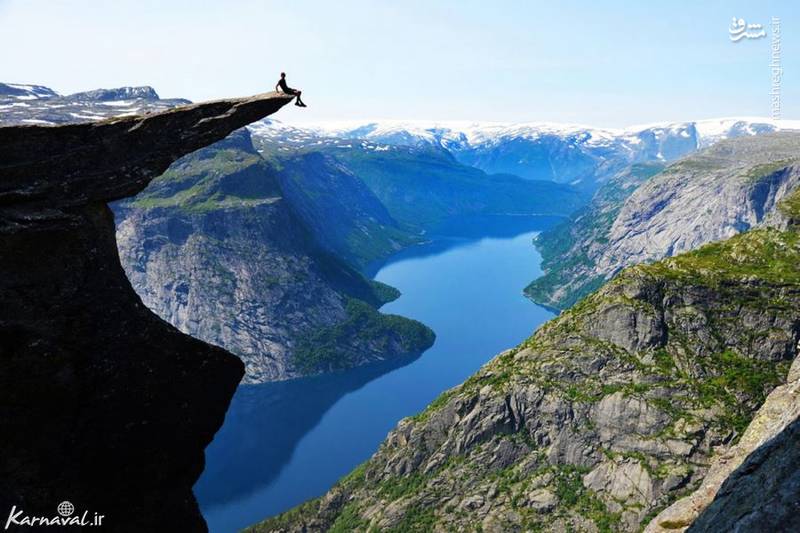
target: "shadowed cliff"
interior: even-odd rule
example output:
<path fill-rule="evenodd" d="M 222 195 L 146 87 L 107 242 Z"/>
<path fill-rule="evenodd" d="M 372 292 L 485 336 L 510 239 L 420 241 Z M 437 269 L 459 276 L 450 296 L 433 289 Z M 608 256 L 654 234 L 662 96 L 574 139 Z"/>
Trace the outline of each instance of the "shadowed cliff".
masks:
<path fill-rule="evenodd" d="M 113 216 L 105 203 L 138 193 L 177 158 L 225 137 L 232 131 L 279 110 L 292 98 L 271 93 L 250 97 L 183 106 L 161 113 L 62 126 L 14 126 L 0 129 L 0 293 L 3 299 L 0 308 L 0 430 L 4 436 L 0 449 L 0 510 L 24 509 L 24 516 L 56 517 L 56 506 L 66 499 L 74 504 L 76 517 L 87 511 L 105 515 L 103 530 L 124 531 L 172 530 L 201 531 L 206 529 L 190 488 L 203 470 L 203 450 L 222 423 L 230 398 L 243 374 L 242 362 L 227 352 L 183 334 L 148 310 L 132 289 L 118 260 Z"/>

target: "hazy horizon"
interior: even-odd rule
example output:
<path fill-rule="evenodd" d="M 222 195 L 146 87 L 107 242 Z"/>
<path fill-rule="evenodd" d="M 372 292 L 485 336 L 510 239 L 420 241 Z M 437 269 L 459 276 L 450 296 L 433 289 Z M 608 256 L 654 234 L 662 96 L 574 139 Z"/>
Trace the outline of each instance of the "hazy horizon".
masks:
<path fill-rule="evenodd" d="M 153 0 L 121 0 L 110 5 L 83 0 L 0 0 L 0 46 L 15 52 L 0 57 L 3 82 L 43 84 L 63 93 L 131 85 L 152 85 L 162 97 L 182 97 L 195 101 L 252 94 L 273 89 L 279 71 L 287 71 L 290 85 L 303 89 L 309 109 L 285 109 L 280 120 L 296 124 L 332 121 L 421 120 L 440 122 L 546 122 L 584 124 L 601 128 L 743 116 L 770 117 L 770 37 L 732 42 L 728 32 L 733 16 L 768 28 L 772 15 L 781 18 L 781 119 L 800 117 L 797 86 L 800 74 L 790 68 L 800 51 L 797 23 L 799 8 L 789 1 L 643 5 L 572 3 L 565 5 L 510 1 L 490 6 L 480 2 L 403 3 L 349 1 L 333 4 L 311 0 L 292 3 L 235 0 L 227 3 L 182 0 L 163 5 Z"/>

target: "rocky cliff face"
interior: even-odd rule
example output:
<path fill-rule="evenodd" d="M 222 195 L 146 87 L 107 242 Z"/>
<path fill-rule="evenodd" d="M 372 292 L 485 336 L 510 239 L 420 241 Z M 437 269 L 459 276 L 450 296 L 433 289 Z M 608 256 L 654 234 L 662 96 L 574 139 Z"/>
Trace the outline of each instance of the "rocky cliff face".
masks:
<path fill-rule="evenodd" d="M 798 427 L 800 423 L 800 358 L 796 358 L 789 372 L 787 383 L 776 388 L 767 397 L 738 443 L 716 455 L 701 485 L 695 492 L 671 505 L 648 524 L 645 533 L 671 533 L 682 532 L 691 527 L 691 531 L 758 531 L 795 530 L 800 524 L 796 509 L 800 486 L 797 474 L 800 463 L 800 456 L 797 452 Z"/>
<path fill-rule="evenodd" d="M 408 530 L 476 529 L 486 531 L 635 531 L 645 526 L 661 510 L 700 487 L 704 478 L 713 479 L 714 461 L 727 456 L 742 457 L 769 433 L 781 432 L 767 445 L 781 454 L 754 453 L 725 483 L 716 500 L 696 522 L 697 530 L 716 530 L 715 518 L 727 509 L 738 509 L 724 523 L 752 524 L 742 518 L 742 508 L 758 508 L 746 490 L 756 482 L 746 469 L 751 465 L 772 489 L 770 503 L 761 506 L 763 512 L 786 505 L 796 477 L 789 470 L 767 483 L 766 473 L 794 463 L 796 456 L 790 444 L 794 426 L 774 420 L 774 408 L 793 385 L 775 391 L 765 405 L 767 395 L 785 382 L 791 362 L 797 359 L 800 329 L 800 234 L 791 226 L 786 232 L 772 228 L 757 229 L 657 263 L 628 268 L 604 287 L 546 325 L 523 344 L 498 356 L 462 385 L 443 394 L 425 412 L 401 422 L 370 460 L 341 481 L 328 494 L 258 526 L 258 530 L 280 531 L 366 530 L 370 528 Z M 789 511 L 775 514 L 773 525 L 786 526 L 793 520 Z"/>
<path fill-rule="evenodd" d="M 571 306 L 588 293 L 602 285 L 606 280 L 590 273 L 594 265 L 593 258 L 602 253 L 608 243 L 608 234 L 626 200 L 641 184 L 665 168 L 664 163 L 644 163 L 630 166 L 608 180 L 594 195 L 588 205 L 571 215 L 569 219 L 537 236 L 536 240 L 537 248 L 542 255 L 541 269 L 545 273 L 527 286 L 524 292 L 534 301 L 550 307 L 562 309 Z"/>
<path fill-rule="evenodd" d="M 712 504 L 698 518 L 688 530 L 695 532 L 728 531 L 749 532 L 797 531 L 800 527 L 800 518 L 798 514 L 798 496 L 800 492 L 800 448 L 797 444 L 800 439 L 800 419 L 795 419 L 788 427 L 758 449 L 725 481 Z"/>
<path fill-rule="evenodd" d="M 0 128 L 0 267 L 0 295 L 0 359 L 3 395 L 0 473 L 0 507 L 10 511 L 14 505 L 27 516 L 55 517 L 58 503 L 67 499 L 74 504 L 77 516 L 86 511 L 105 515 L 103 525 L 113 531 L 204 530 L 205 525 L 190 489 L 203 469 L 203 451 L 222 422 L 229 401 L 244 371 L 237 357 L 181 333 L 148 310 L 130 286 L 117 256 L 112 213 L 105 203 L 138 193 L 177 158 L 225 137 L 234 130 L 277 111 L 290 100 L 285 96 L 266 94 L 250 98 L 218 101 L 181 107 L 161 113 L 55 127 L 21 126 Z"/>
<path fill-rule="evenodd" d="M 364 278 L 322 246 L 325 236 L 357 220 L 368 220 L 369 199 L 377 202 L 365 188 L 343 183 L 343 194 L 354 189 L 368 196 L 350 204 L 351 217 L 347 219 L 321 219 L 325 214 L 302 199 L 324 180 L 314 174 L 304 177 L 309 184 L 291 187 L 279 180 L 284 171 L 269 164 L 255 150 L 245 129 L 221 142 L 179 160 L 135 199 L 116 205 L 120 257 L 132 284 L 147 306 L 182 331 L 232 351 L 245 361 L 247 383 L 265 382 L 341 369 L 423 351 L 433 343 L 433 331 L 416 321 L 378 313 L 376 307 L 398 295 L 396 290 Z M 326 196 L 316 202 L 336 207 L 337 202 Z M 394 224 L 383 209 L 385 227 Z M 306 223 L 311 219 L 325 228 L 321 229 Z M 373 233 L 386 234 L 382 227 Z M 325 195 L 334 194 L 330 186 Z"/>
<path fill-rule="evenodd" d="M 765 222 L 779 202 L 800 183 L 799 155 L 800 151 L 800 133 L 783 132 L 726 140 L 671 165 L 652 177 L 645 175 L 642 184 L 622 198 L 609 200 L 608 189 L 618 186 L 614 179 L 598 193 L 591 207 L 570 227 L 565 226 L 542 234 L 537 242 L 543 255 L 546 275 L 531 284 L 526 291 L 535 301 L 557 308 L 567 307 L 610 278 L 626 266 L 656 260 L 696 248 L 705 243 L 727 238 Z"/>
<path fill-rule="evenodd" d="M 433 340 L 433 332 L 414 321 L 380 315 L 375 308 L 398 294 L 393 289 L 368 281 L 338 258 L 360 267 L 422 239 L 417 232 L 401 227 L 363 182 L 330 156 L 317 153 L 268 156 L 269 162 L 254 148 L 247 130 L 241 129 L 224 140 L 178 160 L 134 199 L 115 203 L 118 247 L 123 265 L 135 289 L 148 307 L 184 332 L 232 351 L 246 361 L 246 382 L 262 382 L 345 368 L 424 350 Z M 0 124 L 65 124 L 140 113 L 154 113 L 189 102 L 177 99 L 161 99 L 150 86 L 101 89 L 62 96 L 44 86 L 0 85 Z"/>

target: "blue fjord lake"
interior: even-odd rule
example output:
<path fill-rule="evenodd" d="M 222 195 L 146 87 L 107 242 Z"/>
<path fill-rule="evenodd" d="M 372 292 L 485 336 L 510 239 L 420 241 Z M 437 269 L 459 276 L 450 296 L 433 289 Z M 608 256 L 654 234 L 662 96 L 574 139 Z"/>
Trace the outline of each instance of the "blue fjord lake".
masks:
<path fill-rule="evenodd" d="M 240 386 L 232 402 L 224 424 L 206 451 L 207 467 L 194 489 L 211 533 L 227 533 L 239 530 L 324 493 L 330 486 L 372 455 L 382 440 L 400 419 L 419 412 L 442 392 L 462 382 L 496 354 L 519 343 L 554 314 L 523 297 L 522 289 L 540 274 L 540 256 L 531 243 L 535 234 L 558 221 L 550 217 L 478 217 L 443 225 L 429 243 L 404 250 L 366 273 L 401 290 L 401 298 L 382 307 L 380 311 L 415 318 L 432 328 L 437 336 L 434 346 L 420 355 L 323 376 L 259 385 Z"/>

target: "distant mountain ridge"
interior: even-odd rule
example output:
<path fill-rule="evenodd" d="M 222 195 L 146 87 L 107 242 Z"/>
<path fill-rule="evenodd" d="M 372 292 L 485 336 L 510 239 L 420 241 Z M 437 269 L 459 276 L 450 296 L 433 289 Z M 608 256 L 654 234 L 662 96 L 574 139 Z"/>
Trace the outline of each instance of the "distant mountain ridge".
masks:
<path fill-rule="evenodd" d="M 397 120 L 324 122 L 291 125 L 275 118 L 266 118 L 247 127 L 266 136 L 271 129 L 280 138 L 296 144 L 325 137 L 344 139 L 361 139 L 388 144 L 439 144 L 445 147 L 452 147 L 464 142 L 474 146 L 496 143 L 504 139 L 519 138 L 535 139 L 547 135 L 554 135 L 564 138 L 573 138 L 595 146 L 600 146 L 615 140 L 624 140 L 635 145 L 641 137 L 650 136 L 662 138 L 668 135 L 675 135 L 685 138 L 695 137 L 698 141 L 697 148 L 707 146 L 722 138 L 756 134 L 785 129 L 800 129 L 800 120 L 777 120 L 764 117 L 747 117 L 743 116 L 683 121 L 668 121 L 617 128 L 598 127 L 579 124 L 548 122 L 412 121 Z M 285 133 L 294 134 L 294 138 L 288 137 Z"/>
<path fill-rule="evenodd" d="M 342 146 L 327 144 L 316 144 L 303 148 L 285 148 L 259 136 L 251 130 L 256 145 L 263 156 L 277 161 L 279 166 L 295 167 L 292 174 L 299 175 L 297 165 L 293 163 L 300 153 L 304 158 L 314 154 L 323 154 L 329 159 L 335 161 L 368 187 L 383 204 L 391 217 L 416 234 L 435 233 L 442 223 L 465 216 L 492 214 L 567 216 L 586 202 L 586 196 L 572 186 L 543 180 L 535 181 L 508 174 L 489 174 L 477 168 L 458 162 L 448 150 L 431 146 L 388 145 L 380 147 L 364 141 L 346 143 Z M 319 199 L 327 203 L 335 203 L 337 195 L 327 195 Z M 306 178 L 315 172 L 311 166 L 304 166 Z"/>
<path fill-rule="evenodd" d="M 100 89 L 65 95 L 61 95 L 52 89 L 40 85 L 0 83 L 0 126 L 33 124 L 42 125 L 53 125 L 74 122 L 94 121 L 119 116 L 130 116 L 148 112 L 162 111 L 180 105 L 192 103 L 185 99 L 161 99 L 155 90 L 150 86 L 128 87 L 109 89 Z"/>
<path fill-rule="evenodd" d="M 63 98 L 77 101 L 84 100 L 90 100 L 103 102 L 107 101 L 133 99 L 160 100 L 160 97 L 152 87 L 148 86 L 140 86 L 136 87 L 124 87 L 112 89 L 100 89 L 70 94 Z M 188 103 L 188 100 L 180 100 Z"/>
<path fill-rule="evenodd" d="M 10 97 L 19 100 L 28 100 L 42 98 L 55 97 L 59 96 L 56 92 L 49 88 L 40 85 L 12 84 L 0 83 L 0 98 L 6 98 Z"/>
<path fill-rule="evenodd" d="M 756 117 L 735 117 L 681 122 L 669 122 L 615 129 L 543 122 L 508 123 L 401 121 L 376 121 L 288 125 L 274 119 L 267 119 L 248 126 L 255 136 L 268 139 L 285 149 L 314 146 L 335 146 L 344 148 L 356 141 L 373 150 L 386 150 L 387 146 L 433 146 L 448 150 L 461 163 L 481 169 L 488 173 L 509 173 L 525 178 L 569 183 L 583 189 L 593 190 L 629 164 L 658 161 L 670 162 L 723 139 L 789 129 L 800 129 L 800 121 L 779 121 Z"/>

